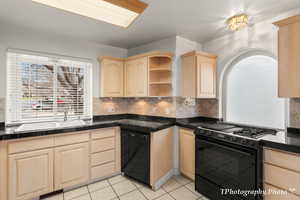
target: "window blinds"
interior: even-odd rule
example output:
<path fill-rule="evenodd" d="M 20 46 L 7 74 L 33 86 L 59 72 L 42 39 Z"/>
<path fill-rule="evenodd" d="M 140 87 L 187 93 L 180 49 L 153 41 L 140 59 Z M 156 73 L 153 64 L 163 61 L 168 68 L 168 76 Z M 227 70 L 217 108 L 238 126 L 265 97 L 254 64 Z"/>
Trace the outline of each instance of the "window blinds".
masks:
<path fill-rule="evenodd" d="M 28 55 L 21 53 L 7 52 L 7 109 L 6 124 L 17 123 L 21 123 L 43 121 L 60 120 L 64 118 L 64 112 L 68 113 L 68 118 L 91 118 L 91 72 L 92 64 L 90 63 L 73 60 L 56 58 L 57 57 L 34 55 Z"/>

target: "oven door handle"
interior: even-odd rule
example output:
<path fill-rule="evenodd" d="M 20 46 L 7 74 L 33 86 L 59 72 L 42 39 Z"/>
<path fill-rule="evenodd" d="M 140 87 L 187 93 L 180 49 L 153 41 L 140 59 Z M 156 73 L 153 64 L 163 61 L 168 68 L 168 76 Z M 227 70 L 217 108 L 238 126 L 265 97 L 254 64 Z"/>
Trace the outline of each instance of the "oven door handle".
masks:
<path fill-rule="evenodd" d="M 212 145 L 217 146 L 221 148 L 237 152 L 244 155 L 249 156 L 253 156 L 254 154 L 255 153 L 246 152 L 235 148 L 229 147 L 225 145 L 217 144 L 219 143 L 210 142 L 205 140 L 201 140 L 201 141 L 205 141 L 204 142 Z M 200 147 L 199 149 L 201 149 Z"/>

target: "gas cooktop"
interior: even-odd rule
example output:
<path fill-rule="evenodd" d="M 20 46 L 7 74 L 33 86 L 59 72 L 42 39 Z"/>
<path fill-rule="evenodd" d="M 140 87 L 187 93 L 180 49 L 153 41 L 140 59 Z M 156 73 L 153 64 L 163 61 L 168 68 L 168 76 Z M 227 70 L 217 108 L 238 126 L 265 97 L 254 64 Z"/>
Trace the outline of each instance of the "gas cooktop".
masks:
<path fill-rule="evenodd" d="M 236 125 L 224 123 L 216 123 L 212 124 L 204 124 L 198 128 L 203 128 L 213 130 L 220 132 L 225 132 L 223 133 L 231 134 L 248 138 L 257 139 L 269 134 L 276 135 L 277 131 L 272 129 L 260 128 L 257 127 L 243 126 Z"/>

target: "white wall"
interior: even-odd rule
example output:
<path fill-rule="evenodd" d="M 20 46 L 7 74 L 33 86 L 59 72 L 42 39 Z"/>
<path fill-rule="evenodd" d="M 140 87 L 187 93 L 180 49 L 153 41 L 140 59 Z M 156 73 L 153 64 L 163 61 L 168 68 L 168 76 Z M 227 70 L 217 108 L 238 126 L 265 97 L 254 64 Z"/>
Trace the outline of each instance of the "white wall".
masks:
<path fill-rule="evenodd" d="M 220 92 L 222 76 L 231 61 L 237 56 L 250 51 L 259 49 L 268 52 L 275 57 L 277 56 L 277 28 L 271 23 L 300 13 L 300 9 L 299 8 L 283 13 L 280 15 L 266 20 L 256 24 L 237 32 L 230 34 L 224 36 L 207 42 L 203 44 L 203 50 L 207 52 L 213 53 L 218 55 L 218 65 L 217 69 L 218 77 L 217 76 L 218 84 L 218 95 Z M 222 105 L 222 101 L 220 101 L 220 117 L 222 117 Z M 218 99 L 222 100 L 221 95 Z"/>
<path fill-rule="evenodd" d="M 75 57 L 89 59 L 93 62 L 93 96 L 96 97 L 100 96 L 99 89 L 100 85 L 99 78 L 99 65 L 96 57 L 105 55 L 107 56 L 126 57 L 128 51 L 125 49 L 104 45 L 70 38 L 66 37 L 58 36 L 46 33 L 38 32 L 20 27 L 4 24 L 0 24 L 0 86 L 0 98 L 6 96 L 6 49 L 11 48 L 20 49 L 53 54 Z"/>
<path fill-rule="evenodd" d="M 176 42 L 176 37 L 171 37 L 156 41 L 138 46 L 133 48 L 128 49 L 128 56 L 131 56 L 139 54 L 146 53 L 150 51 L 154 51 L 157 50 L 174 52 L 175 54 Z"/>
<path fill-rule="evenodd" d="M 202 50 L 202 46 L 201 44 L 194 41 L 189 40 L 185 38 L 178 36 L 176 38 L 176 47 L 175 58 L 174 62 L 177 67 L 176 68 L 174 73 L 175 75 L 175 79 L 173 84 L 175 87 L 175 92 L 176 96 L 180 96 L 181 91 L 180 87 L 181 81 L 181 55 L 194 50 Z"/>
<path fill-rule="evenodd" d="M 266 20 L 234 33 L 226 35 L 222 37 L 203 43 L 203 51 L 214 53 L 218 55 L 218 76 L 220 76 L 226 64 L 235 56 L 250 49 L 262 49 L 267 51 L 277 56 L 277 27 L 272 24 L 274 22 L 287 17 L 295 15 L 300 13 L 300 8 L 283 13 L 279 16 Z"/>
<path fill-rule="evenodd" d="M 190 51 L 196 50 L 200 50 L 202 49 L 202 45 L 198 43 L 179 36 L 173 36 L 175 37 L 171 37 L 156 41 L 136 47 L 128 49 L 128 55 L 131 56 L 152 51 L 160 50 L 163 51 L 168 51 L 174 53 L 173 64 L 173 95 L 175 96 L 179 96 L 180 92 L 180 68 L 181 62 L 180 57 L 181 55 Z"/>

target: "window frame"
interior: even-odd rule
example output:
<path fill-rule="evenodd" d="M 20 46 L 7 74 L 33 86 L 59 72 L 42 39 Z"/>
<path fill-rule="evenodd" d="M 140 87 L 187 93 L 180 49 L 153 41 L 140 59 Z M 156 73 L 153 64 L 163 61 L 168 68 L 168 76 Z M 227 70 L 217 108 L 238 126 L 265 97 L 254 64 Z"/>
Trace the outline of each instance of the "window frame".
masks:
<path fill-rule="evenodd" d="M 88 111 L 81 116 L 68 117 L 68 119 L 92 119 L 93 107 L 93 101 L 92 103 L 93 97 L 93 89 L 92 85 L 93 81 L 92 75 L 93 67 L 93 61 L 90 59 L 81 58 L 61 55 L 31 51 L 29 50 L 11 49 L 7 49 L 5 58 L 6 60 L 6 92 L 5 115 L 5 123 L 7 126 L 14 125 L 30 123 L 46 122 L 57 121 L 61 121 L 62 117 L 48 117 L 48 119 L 39 120 L 32 118 L 29 120 L 25 120 L 21 118 L 21 120 L 14 121 L 9 119 L 8 115 L 10 115 L 10 108 L 8 102 L 10 99 L 10 91 L 9 87 L 10 83 L 9 72 L 10 74 L 9 65 L 9 56 L 8 58 L 9 53 L 20 54 L 26 55 L 33 56 L 47 57 L 55 62 L 59 60 L 67 60 L 73 62 L 79 62 L 86 63 L 87 68 L 84 74 L 85 78 L 84 79 L 84 87 L 88 90 L 83 94 L 84 98 L 85 108 L 86 106 Z M 53 64 L 55 73 L 57 73 L 58 64 Z M 52 94 L 53 98 L 56 95 Z M 55 81 L 57 83 L 57 77 Z M 53 92 L 54 94 L 58 92 Z"/>

